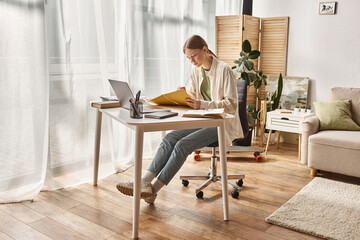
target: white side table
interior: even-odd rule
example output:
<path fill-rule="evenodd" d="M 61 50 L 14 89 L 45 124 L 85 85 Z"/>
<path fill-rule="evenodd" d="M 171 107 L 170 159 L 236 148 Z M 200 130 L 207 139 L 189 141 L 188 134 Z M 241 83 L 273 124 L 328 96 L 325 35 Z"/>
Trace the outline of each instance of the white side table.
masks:
<path fill-rule="evenodd" d="M 313 113 L 308 113 L 296 112 L 292 111 L 291 113 L 281 113 L 277 111 L 272 111 L 267 113 L 266 128 L 266 129 L 270 130 L 266 147 L 265 154 L 267 153 L 271 136 L 272 130 L 274 130 L 278 131 L 277 146 L 278 149 L 279 147 L 280 133 L 282 132 L 286 132 L 295 133 L 299 134 L 298 158 L 300 162 L 301 156 L 301 141 L 302 127 L 302 123 L 307 117 L 312 116 L 315 114 Z"/>

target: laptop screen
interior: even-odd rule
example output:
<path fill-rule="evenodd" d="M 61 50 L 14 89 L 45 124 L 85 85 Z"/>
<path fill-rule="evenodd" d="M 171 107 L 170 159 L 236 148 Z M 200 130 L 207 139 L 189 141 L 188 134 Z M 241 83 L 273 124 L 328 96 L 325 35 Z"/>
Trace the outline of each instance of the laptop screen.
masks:
<path fill-rule="evenodd" d="M 134 98 L 134 96 L 127 82 L 120 81 L 116 80 L 109 79 L 110 84 L 114 92 L 122 107 L 126 109 L 130 109 L 130 105 L 129 100 L 130 98 Z"/>

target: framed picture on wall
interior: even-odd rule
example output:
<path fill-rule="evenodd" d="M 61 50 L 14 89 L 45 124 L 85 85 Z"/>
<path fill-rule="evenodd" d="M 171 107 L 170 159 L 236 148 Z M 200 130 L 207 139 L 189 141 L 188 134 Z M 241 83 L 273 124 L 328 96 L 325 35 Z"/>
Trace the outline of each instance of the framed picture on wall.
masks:
<path fill-rule="evenodd" d="M 336 2 L 319 2 L 319 14 L 322 15 L 331 15 L 335 14 L 336 6 Z"/>

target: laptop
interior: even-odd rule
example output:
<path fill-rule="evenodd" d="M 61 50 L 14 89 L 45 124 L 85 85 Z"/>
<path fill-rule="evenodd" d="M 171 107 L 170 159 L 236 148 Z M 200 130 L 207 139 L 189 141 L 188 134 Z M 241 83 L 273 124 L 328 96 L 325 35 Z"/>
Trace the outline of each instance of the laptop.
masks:
<path fill-rule="evenodd" d="M 120 103 L 121 107 L 130 110 L 130 104 L 129 100 L 130 98 L 134 98 L 134 96 L 127 82 L 116 80 L 109 79 L 109 82 L 117 98 Z M 155 106 L 150 105 L 148 106 L 143 105 L 143 110 L 141 113 L 165 112 L 171 111 L 168 109 L 166 109 Z"/>

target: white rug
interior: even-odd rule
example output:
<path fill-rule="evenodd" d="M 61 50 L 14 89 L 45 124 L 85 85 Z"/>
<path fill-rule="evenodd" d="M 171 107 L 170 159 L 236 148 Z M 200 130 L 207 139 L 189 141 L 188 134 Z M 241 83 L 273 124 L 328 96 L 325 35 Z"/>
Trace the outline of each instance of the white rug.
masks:
<path fill-rule="evenodd" d="M 292 198 L 267 218 L 266 222 L 270 223 L 301 232 L 328 239 L 338 239 L 345 240 L 353 239 L 360 240 L 360 186 L 316 177 Z"/>

